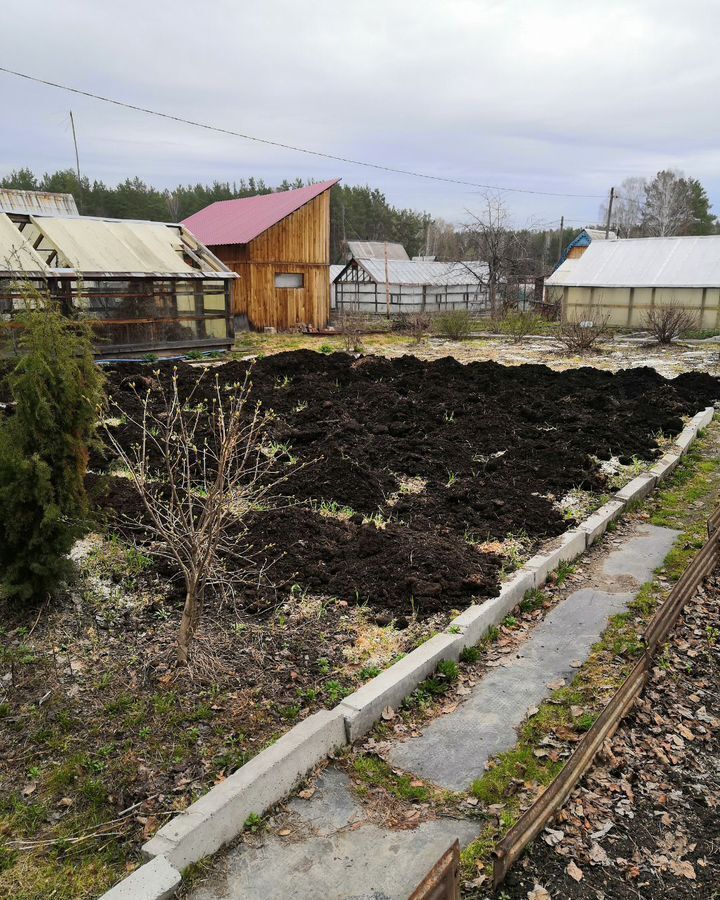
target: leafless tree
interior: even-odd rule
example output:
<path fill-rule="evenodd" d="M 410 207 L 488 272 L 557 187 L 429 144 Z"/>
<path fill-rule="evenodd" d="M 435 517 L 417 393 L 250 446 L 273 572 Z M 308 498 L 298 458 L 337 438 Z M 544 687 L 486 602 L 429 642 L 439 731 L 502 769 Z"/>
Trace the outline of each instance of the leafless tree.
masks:
<path fill-rule="evenodd" d="M 501 308 L 501 297 L 502 285 L 517 277 L 517 262 L 523 255 L 522 249 L 518 244 L 518 234 L 509 227 L 509 215 L 501 195 L 497 193 L 489 193 L 484 196 L 482 210 L 477 213 L 469 212 L 473 220 L 466 228 L 470 243 L 479 259 L 488 264 L 488 298 L 491 315 L 496 318 Z"/>
<path fill-rule="evenodd" d="M 679 172 L 665 170 L 658 173 L 647 186 L 643 222 L 644 234 L 651 236 L 668 236 L 682 234 L 692 225 L 693 212 L 691 188 L 686 178 Z"/>
<path fill-rule="evenodd" d="M 437 259 L 453 261 L 463 258 L 462 241 L 453 224 L 437 217 L 426 226 L 424 256 L 433 256 Z"/>
<path fill-rule="evenodd" d="M 676 300 L 669 304 L 653 307 L 645 315 L 643 325 L 646 330 L 650 332 L 657 343 L 665 345 L 671 344 L 676 338 L 689 331 L 698 327 L 698 317 L 680 305 Z"/>
<path fill-rule="evenodd" d="M 266 436 L 267 413 L 250 401 L 251 384 L 248 373 L 244 382 L 225 392 L 216 375 L 209 403 L 198 398 L 202 374 L 186 398 L 180 396 L 176 371 L 168 388 L 158 382 L 143 393 L 132 387 L 141 410 L 135 418 L 113 399 L 109 406 L 139 432 L 139 441 L 127 450 L 108 424 L 104 431 L 142 501 L 145 516 L 130 523 L 156 542 L 157 554 L 175 561 L 183 575 L 186 596 L 177 642 L 177 659 L 182 664 L 188 664 L 193 640 L 201 618 L 207 585 L 211 584 L 231 586 L 259 576 L 255 558 L 260 548 L 253 549 L 246 541 L 249 514 L 263 501 L 282 478 L 280 456 L 286 450 L 270 443 Z"/>
<path fill-rule="evenodd" d="M 180 196 L 178 191 L 173 192 L 167 191 L 165 193 L 165 201 L 169 216 L 171 222 L 178 222 L 180 219 Z"/>
<path fill-rule="evenodd" d="M 558 336 L 558 340 L 568 352 L 585 353 L 596 349 L 600 340 L 608 334 L 609 315 L 605 313 L 597 306 L 589 309 L 578 311 L 569 316 L 562 322 Z"/>
<path fill-rule="evenodd" d="M 618 190 L 612 209 L 611 227 L 623 238 L 641 236 L 646 197 L 647 181 L 644 177 L 630 177 L 623 180 Z M 604 223 L 607 218 L 607 202 L 600 207 L 599 221 Z"/>

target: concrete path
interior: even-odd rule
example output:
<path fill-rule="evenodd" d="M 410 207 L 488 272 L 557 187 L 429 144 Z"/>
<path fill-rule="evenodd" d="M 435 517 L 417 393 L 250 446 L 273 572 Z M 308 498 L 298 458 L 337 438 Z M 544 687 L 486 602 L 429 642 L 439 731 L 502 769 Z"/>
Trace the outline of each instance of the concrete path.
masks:
<path fill-rule="evenodd" d="M 211 878 L 188 893 L 191 900 L 235 900 L 254 896 L 266 900 L 405 900 L 444 851 L 457 837 L 464 847 L 479 833 L 481 825 L 473 820 L 435 819 L 408 830 L 386 828 L 369 821 L 345 774 L 331 766 L 319 778 L 311 800 L 292 799 L 286 806 L 287 836 L 270 835 L 260 838 L 256 847 L 242 842 L 217 859 Z M 560 678 L 571 679 L 578 664 L 584 661 L 605 627 L 609 617 L 623 610 L 666 556 L 679 532 L 643 524 L 618 549 L 610 550 L 586 586 L 567 596 L 539 623 L 515 655 L 483 677 L 467 699 L 453 711 L 429 723 L 420 736 L 396 744 L 390 755 L 390 764 L 456 792 L 469 789 L 475 779 L 482 775 L 486 759 L 516 744 L 516 729 L 532 706 L 537 706 L 551 690 L 548 684 Z"/>
<path fill-rule="evenodd" d="M 559 603 L 534 630 L 515 656 L 505 661 L 503 666 L 487 674 L 464 703 L 451 714 L 435 719 L 419 737 L 398 744 L 389 756 L 391 764 L 453 791 L 467 790 L 484 773 L 486 760 L 514 745 L 517 729 L 531 707 L 537 706 L 549 692 L 548 684 L 561 678 L 570 681 L 578 664 L 586 659 L 610 617 L 623 611 L 642 585 L 662 562 L 677 536 L 675 531 L 648 525 L 619 549 L 611 552 L 603 563 L 603 572 L 613 579 L 633 580 L 636 591 L 608 592 L 589 588 L 578 590 Z"/>
<path fill-rule="evenodd" d="M 437 819 L 410 830 L 388 830 L 367 821 L 364 811 L 352 792 L 347 775 L 329 767 L 318 780 L 316 792 L 310 800 L 295 799 L 290 802 L 288 827 L 293 831 L 290 837 L 271 836 L 258 848 L 242 847 L 228 855 L 221 871 L 211 884 L 201 887 L 191 894 L 193 900 L 233 900 L 240 898 L 261 898 L 265 900 L 393 900 L 406 897 L 453 841 L 459 837 L 463 844 L 470 842 L 479 832 L 478 825 L 470 820 Z"/>

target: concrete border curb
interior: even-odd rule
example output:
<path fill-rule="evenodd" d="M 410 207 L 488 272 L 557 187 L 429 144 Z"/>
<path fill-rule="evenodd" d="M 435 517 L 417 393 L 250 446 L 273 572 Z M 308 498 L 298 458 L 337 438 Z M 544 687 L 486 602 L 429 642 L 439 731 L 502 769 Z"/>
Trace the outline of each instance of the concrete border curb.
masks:
<path fill-rule="evenodd" d="M 694 417 L 663 456 L 645 473 L 634 479 L 576 527 L 565 532 L 554 549 L 535 556 L 502 585 L 498 596 L 471 606 L 453 620 L 444 632 L 437 634 L 344 699 L 333 710 L 321 710 L 304 720 L 161 828 L 142 848 L 150 860 L 102 896 L 101 900 L 162 900 L 175 894 L 184 867 L 220 849 L 240 834 L 250 813 L 261 814 L 288 795 L 295 785 L 331 752 L 365 734 L 379 720 L 386 706 L 396 709 L 409 694 L 445 660 L 457 660 L 462 649 L 479 642 L 491 626 L 498 625 L 529 591 L 540 586 L 559 565 L 577 558 L 604 533 L 610 523 L 620 516 L 629 503 L 645 498 L 677 466 L 701 430 L 711 423 L 716 409 L 708 406 Z"/>
<path fill-rule="evenodd" d="M 464 645 L 459 634 L 444 632 L 434 636 L 365 684 L 352 694 L 344 698 L 338 708 L 344 716 L 348 739 L 350 743 L 370 730 L 380 718 L 385 708 L 397 709 L 405 698 L 429 675 L 434 671 L 441 660 L 457 660 Z"/>
<path fill-rule="evenodd" d="M 610 500 L 584 520 L 577 528 L 586 534 L 586 544 L 588 548 L 600 537 L 605 533 L 609 524 L 619 517 L 625 509 L 625 503 L 618 499 Z"/>
<path fill-rule="evenodd" d="M 181 882 L 182 875 L 165 857 L 159 856 L 154 859 L 142 865 L 121 882 L 102 895 L 101 900 L 164 900 L 174 895 Z"/>
<path fill-rule="evenodd" d="M 321 710 L 296 725 L 269 747 L 260 753 L 166 824 L 142 848 L 148 857 L 163 857 L 180 870 L 219 849 L 238 835 L 251 812 L 261 814 L 286 796 L 305 775 L 331 752 L 347 743 L 344 715 L 337 706 L 334 710 Z"/>

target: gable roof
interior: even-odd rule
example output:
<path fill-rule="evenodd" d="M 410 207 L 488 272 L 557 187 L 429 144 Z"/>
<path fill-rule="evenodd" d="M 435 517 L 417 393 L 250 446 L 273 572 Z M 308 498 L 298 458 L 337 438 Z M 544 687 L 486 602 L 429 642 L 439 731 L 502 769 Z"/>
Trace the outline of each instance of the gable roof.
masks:
<path fill-rule="evenodd" d="M 395 285 L 436 286 L 474 284 L 481 283 L 488 273 L 488 267 L 486 263 L 476 261 L 460 262 L 433 262 L 409 260 L 388 260 L 387 267 L 388 283 Z M 356 264 L 365 271 L 372 281 L 381 284 L 385 284 L 385 263 L 384 259 L 363 259 L 355 260 Z"/>
<path fill-rule="evenodd" d="M 347 247 L 352 257 L 356 259 L 385 259 L 386 251 L 388 260 L 409 260 L 409 257 L 404 247 L 401 243 L 394 243 L 378 241 L 347 241 Z"/>
<path fill-rule="evenodd" d="M 547 285 L 597 287 L 720 287 L 720 235 L 621 239 L 614 241 L 592 241 L 581 257 L 566 259 L 546 280 Z"/>
<path fill-rule="evenodd" d="M 206 245 L 246 244 L 336 184 L 339 178 L 301 188 L 238 199 L 216 202 L 183 220 L 182 224 Z"/>
<path fill-rule="evenodd" d="M 182 226 L 153 222 L 102 219 L 88 217 L 28 216 L 23 232 L 7 215 L 0 213 L 0 276 L 11 273 L 49 275 L 76 272 L 88 275 L 155 275 L 189 278 L 209 276 L 216 278 L 230 278 L 235 276 L 210 251 L 198 244 Z M 188 263 L 188 258 L 197 260 L 198 269 Z"/>

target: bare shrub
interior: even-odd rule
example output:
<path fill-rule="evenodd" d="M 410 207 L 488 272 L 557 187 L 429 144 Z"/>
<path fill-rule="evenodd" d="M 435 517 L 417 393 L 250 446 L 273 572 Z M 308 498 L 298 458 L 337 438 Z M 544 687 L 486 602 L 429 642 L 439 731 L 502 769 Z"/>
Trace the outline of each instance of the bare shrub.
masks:
<path fill-rule="evenodd" d="M 472 333 L 475 323 L 475 321 L 471 313 L 465 309 L 454 309 L 440 313 L 435 316 L 433 324 L 436 333 L 452 340 L 461 340 L 467 337 Z"/>
<path fill-rule="evenodd" d="M 568 352 L 583 353 L 595 350 L 600 340 L 609 334 L 608 324 L 609 316 L 598 308 L 594 308 L 580 313 L 576 313 L 561 324 L 557 338 Z"/>
<path fill-rule="evenodd" d="M 643 321 L 643 326 L 645 330 L 649 331 L 658 344 L 668 345 L 679 336 L 698 327 L 698 317 L 673 301 L 669 304 L 654 307 L 647 312 Z"/>
<path fill-rule="evenodd" d="M 252 548 L 246 540 L 248 515 L 260 504 L 279 481 L 280 457 L 288 450 L 269 443 L 264 432 L 268 414 L 250 403 L 250 376 L 229 393 L 223 391 L 216 375 L 210 405 L 196 398 L 202 375 L 186 398 L 179 396 L 176 371 L 168 389 L 156 382 L 142 394 L 132 386 L 141 411 L 135 417 L 112 399 L 109 406 L 140 434 L 139 441 L 126 451 L 107 422 L 104 429 L 142 502 L 145 516 L 128 522 L 155 543 L 153 553 L 176 562 L 185 582 L 186 597 L 177 642 L 177 659 L 182 665 L 189 662 L 191 645 L 201 618 L 206 588 L 211 583 L 227 591 L 260 575 L 253 559 L 263 548 Z"/>
<path fill-rule="evenodd" d="M 362 352 L 363 348 L 362 339 L 362 335 L 364 330 L 365 320 L 358 310 L 344 309 L 341 313 L 338 319 L 339 331 L 343 338 L 343 345 L 346 352 Z"/>
<path fill-rule="evenodd" d="M 431 329 L 432 325 L 432 317 L 429 313 L 421 312 L 403 312 L 394 317 L 392 324 L 392 330 L 410 336 L 415 344 L 420 344 Z"/>
<path fill-rule="evenodd" d="M 514 342 L 519 343 L 526 337 L 532 334 L 537 334 L 546 331 L 546 320 L 540 316 L 533 312 L 527 311 L 526 312 L 514 311 L 507 314 L 501 321 L 498 326 L 501 333 L 510 336 Z"/>

